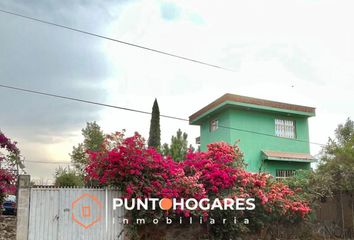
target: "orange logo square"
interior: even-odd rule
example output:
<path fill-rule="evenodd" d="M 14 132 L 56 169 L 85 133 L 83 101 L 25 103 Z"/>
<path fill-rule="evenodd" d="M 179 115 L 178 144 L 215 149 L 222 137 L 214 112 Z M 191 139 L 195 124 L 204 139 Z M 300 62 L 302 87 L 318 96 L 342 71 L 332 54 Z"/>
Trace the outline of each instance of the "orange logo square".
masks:
<path fill-rule="evenodd" d="M 89 206 L 83 206 L 82 209 L 82 217 L 87 218 L 89 218 L 91 215 L 91 207 Z"/>

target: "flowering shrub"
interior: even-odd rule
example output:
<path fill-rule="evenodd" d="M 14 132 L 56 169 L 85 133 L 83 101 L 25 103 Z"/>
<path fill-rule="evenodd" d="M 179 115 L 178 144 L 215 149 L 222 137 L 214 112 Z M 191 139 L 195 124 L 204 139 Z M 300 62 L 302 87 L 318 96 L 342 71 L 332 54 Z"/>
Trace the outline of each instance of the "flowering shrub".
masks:
<path fill-rule="evenodd" d="M 16 192 L 16 188 L 14 184 L 15 178 L 14 174 L 13 174 L 9 171 L 4 169 L 0 169 L 0 194 L 13 194 Z"/>
<path fill-rule="evenodd" d="M 225 143 L 221 142 L 222 143 L 214 143 L 208 145 L 208 151 L 204 152 L 189 152 L 186 157 L 186 160 L 181 163 L 183 166 L 186 172 L 191 173 L 189 174 L 202 173 L 199 181 L 203 184 L 206 191 L 209 195 L 212 194 L 216 195 L 220 193 L 220 190 L 229 189 L 233 187 L 237 178 L 237 173 L 239 168 L 243 167 L 242 154 L 237 146 L 231 146 Z"/>
<path fill-rule="evenodd" d="M 127 199 L 134 198 L 194 198 L 198 199 L 207 198 L 256 198 L 256 211 L 220 211 L 214 210 L 207 212 L 198 210 L 192 211 L 177 211 L 173 214 L 182 214 L 186 216 L 221 217 L 240 216 L 251 219 L 253 223 L 246 227 L 239 224 L 234 225 L 227 228 L 227 234 L 232 234 L 259 228 L 267 223 L 283 221 L 296 221 L 305 218 L 311 210 L 308 205 L 298 194 L 282 183 L 275 180 L 269 175 L 264 173 L 260 174 L 247 172 L 244 168 L 243 156 L 239 148 L 222 142 L 209 144 L 207 152 L 188 152 L 183 162 L 175 162 L 169 157 L 164 157 L 153 148 L 148 148 L 143 138 L 137 133 L 131 137 L 125 138 L 123 133 L 117 133 L 107 137 L 102 152 L 91 152 L 89 164 L 86 169 L 88 176 L 102 185 L 118 187 Z M 212 225 L 211 232 L 216 229 L 224 231 L 226 226 Z M 151 216 L 163 216 L 161 212 L 150 212 Z M 163 212 L 163 214 L 171 214 L 171 212 Z"/>
<path fill-rule="evenodd" d="M 246 197 L 253 196 L 258 199 L 260 204 L 268 214 L 275 214 L 278 218 L 279 216 L 296 217 L 305 217 L 310 211 L 308 204 L 297 194 L 286 185 L 281 182 L 277 181 L 271 176 L 265 173 L 259 174 L 250 173 L 243 170 L 238 171 L 238 177 L 234 189 L 235 189 L 236 197 Z"/>
<path fill-rule="evenodd" d="M 133 137 L 124 138 L 124 133 L 117 133 L 113 136 L 109 136 L 105 142 L 104 151 L 100 152 L 90 152 L 90 162 L 86 169 L 87 173 L 93 180 L 97 180 L 102 185 L 118 187 L 124 194 L 124 198 L 150 198 L 154 197 L 161 198 L 192 198 L 200 199 L 207 196 L 203 185 L 198 182 L 200 174 L 199 173 L 192 176 L 186 176 L 184 170 L 180 164 L 174 161 L 169 157 L 164 157 L 153 148 L 146 148 L 145 141 L 137 132 Z"/>
<path fill-rule="evenodd" d="M 242 154 L 237 146 L 230 146 L 229 144 L 221 142 L 222 143 L 213 143 L 208 145 L 208 150 L 205 152 L 188 153 L 184 162 L 182 162 L 187 172 L 202 172 L 199 180 L 204 186 L 209 197 L 216 194 L 219 198 L 223 190 L 226 190 L 226 196 L 235 198 L 236 197 L 242 198 L 255 197 L 258 201 L 259 205 L 267 212 L 276 214 L 280 216 L 285 216 L 292 217 L 296 216 L 305 217 L 310 211 L 308 204 L 301 199 L 297 194 L 286 185 L 273 179 L 269 174 L 263 173 L 250 173 L 243 169 L 244 164 L 242 160 Z"/>
<path fill-rule="evenodd" d="M 252 197 L 256 199 L 256 211 L 224 211 L 214 210 L 209 212 L 210 217 L 218 219 L 232 219 L 235 217 L 240 217 L 249 219 L 251 224 L 247 226 L 242 224 L 216 225 L 211 225 L 210 230 L 218 237 L 228 239 L 238 233 L 247 231 L 261 229 L 264 225 L 276 222 L 293 222 L 300 221 L 307 216 L 310 211 L 309 205 L 296 193 L 287 186 L 282 183 L 275 180 L 271 175 L 264 173 L 259 174 L 247 172 L 244 168 L 242 154 L 237 146 L 231 146 L 223 142 L 209 144 L 207 152 L 189 152 L 186 157 L 185 161 L 181 163 L 183 165 L 186 172 L 191 174 L 201 172 L 199 182 L 204 185 L 209 198 L 217 197 L 238 198 L 245 198 Z"/>
<path fill-rule="evenodd" d="M 4 148 L 5 149 L 9 152 L 16 154 L 19 154 L 20 152 L 16 145 L 17 143 L 18 142 L 13 142 L 8 138 L 0 131 L 0 148 Z"/>
<path fill-rule="evenodd" d="M 14 194 L 16 190 L 15 183 L 15 176 L 11 170 L 14 166 L 14 161 L 12 160 L 17 159 L 18 155 L 19 157 L 20 152 L 16 145 L 18 143 L 12 141 L 8 138 L 0 131 L 0 205 L 1 204 L 6 194 Z M 6 150 L 7 154 L 8 155 L 2 154 L 1 149 Z"/>

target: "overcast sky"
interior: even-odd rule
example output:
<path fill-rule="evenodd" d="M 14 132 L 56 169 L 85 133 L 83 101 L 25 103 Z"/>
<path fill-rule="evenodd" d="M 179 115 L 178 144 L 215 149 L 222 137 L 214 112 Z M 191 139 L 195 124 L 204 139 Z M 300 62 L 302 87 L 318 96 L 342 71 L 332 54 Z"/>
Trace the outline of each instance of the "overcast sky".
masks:
<path fill-rule="evenodd" d="M 318 0 L 240 1 L 195 1 L 191 0 L 161 1 L 144 0 L 140 1 L 71 1 L 39 0 L 35 1 L 1 0 L 0 9 L 14 12 L 161 50 L 219 65 L 234 70 L 227 71 L 204 66 L 145 51 L 116 43 L 5 14 L 0 12 L 0 83 L 10 85 L 143 110 L 150 112 L 154 99 L 158 99 L 161 113 L 185 118 L 225 93 L 231 93 L 316 107 L 317 115 L 310 120 L 310 137 L 313 142 L 326 143 L 338 124 L 354 116 L 354 28 L 353 1 Z M 73 146 L 82 141 L 81 130 L 87 121 L 97 121 L 106 133 L 126 128 L 128 134 L 137 131 L 147 138 L 149 128 L 150 116 L 74 102 L 22 93 L 0 88 L 0 129 L 8 136 L 18 141 L 23 155 L 27 161 L 70 161 L 69 154 Z M 179 128 L 188 133 L 191 143 L 199 134 L 199 128 L 180 121 L 161 119 L 162 142 L 169 142 L 171 136 Z M 26 162 L 26 166 L 33 179 L 52 179 L 57 164 L 42 164 Z M 316 155 L 320 149 L 317 145 L 311 145 L 311 154 Z"/>

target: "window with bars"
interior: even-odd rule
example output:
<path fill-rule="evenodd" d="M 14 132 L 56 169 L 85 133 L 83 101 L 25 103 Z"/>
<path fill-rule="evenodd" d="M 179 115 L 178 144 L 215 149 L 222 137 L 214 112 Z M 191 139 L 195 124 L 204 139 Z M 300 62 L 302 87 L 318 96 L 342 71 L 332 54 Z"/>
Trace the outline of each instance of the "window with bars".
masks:
<path fill-rule="evenodd" d="M 218 120 L 216 119 L 217 120 L 212 120 L 210 123 L 209 131 L 212 132 L 217 130 L 218 128 Z"/>
<path fill-rule="evenodd" d="M 296 138 L 295 125 L 295 121 L 291 120 L 277 119 L 275 119 L 275 135 L 279 137 L 294 138 Z"/>
<path fill-rule="evenodd" d="M 283 170 L 277 169 L 276 172 L 276 179 L 282 179 L 290 177 L 294 175 L 295 174 L 295 170 Z"/>

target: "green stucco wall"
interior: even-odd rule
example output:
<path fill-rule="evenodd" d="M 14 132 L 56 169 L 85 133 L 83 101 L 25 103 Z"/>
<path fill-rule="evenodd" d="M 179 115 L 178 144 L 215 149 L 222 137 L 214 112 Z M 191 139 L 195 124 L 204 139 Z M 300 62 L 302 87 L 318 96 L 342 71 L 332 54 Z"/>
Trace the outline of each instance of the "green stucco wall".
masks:
<path fill-rule="evenodd" d="M 291 116 L 280 113 L 231 108 L 227 108 L 210 115 L 201 122 L 201 151 L 205 150 L 208 143 L 219 141 L 224 141 L 233 144 L 238 140 L 241 140 L 238 144 L 244 155 L 245 160 L 248 165 L 247 170 L 254 172 L 258 172 L 259 170 L 268 172 L 275 176 L 276 169 L 288 170 L 307 169 L 310 167 L 310 163 L 298 162 L 274 161 L 267 160 L 263 161 L 262 150 L 268 150 L 288 152 L 306 153 L 310 152 L 308 140 L 309 140 L 308 121 L 306 116 L 293 115 Z M 275 118 L 295 120 L 296 132 L 296 139 L 301 140 L 300 142 L 293 139 L 278 137 L 274 137 L 275 133 Z M 228 129 L 220 127 L 214 132 L 209 132 L 209 124 L 212 119 L 218 119 L 220 126 L 235 128 L 233 129 Z M 240 131 L 235 129 L 243 129 L 255 132 L 260 132 L 267 135 L 262 135 L 249 132 Z"/>
<path fill-rule="evenodd" d="M 215 114 L 208 118 L 203 122 L 202 123 L 200 129 L 201 133 L 200 137 L 201 145 L 201 150 L 204 151 L 206 150 L 206 145 L 213 142 L 221 142 L 219 141 L 231 142 L 231 133 L 229 129 L 222 128 L 218 128 L 216 131 L 212 132 L 209 131 L 210 123 L 212 120 L 216 119 L 218 120 L 218 124 L 224 126 L 230 126 L 230 120 L 229 113 L 228 111 L 224 111 L 218 114 Z"/>

